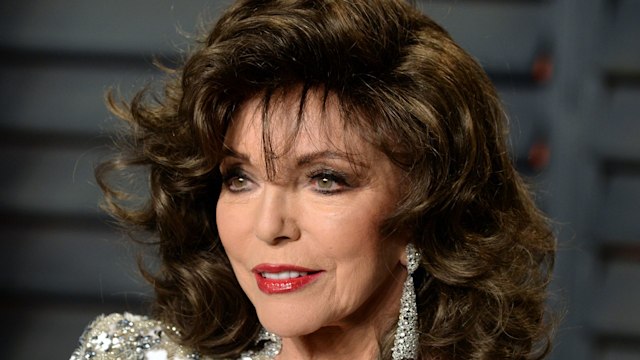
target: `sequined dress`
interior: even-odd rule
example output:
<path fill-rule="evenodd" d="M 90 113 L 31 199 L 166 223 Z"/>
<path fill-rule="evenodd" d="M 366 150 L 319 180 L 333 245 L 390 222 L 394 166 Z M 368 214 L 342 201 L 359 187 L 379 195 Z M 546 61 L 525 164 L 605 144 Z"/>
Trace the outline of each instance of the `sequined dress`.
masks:
<path fill-rule="evenodd" d="M 87 328 L 81 337 L 79 346 L 71 355 L 70 360 L 222 360 L 204 356 L 193 350 L 180 345 L 173 341 L 168 333 L 178 334 L 178 330 L 159 321 L 142 316 L 126 313 L 120 314 L 116 313 L 106 316 L 100 316 L 91 324 Z M 275 354 L 267 346 L 261 352 L 244 352 L 238 360 L 266 360 L 275 358 Z"/>

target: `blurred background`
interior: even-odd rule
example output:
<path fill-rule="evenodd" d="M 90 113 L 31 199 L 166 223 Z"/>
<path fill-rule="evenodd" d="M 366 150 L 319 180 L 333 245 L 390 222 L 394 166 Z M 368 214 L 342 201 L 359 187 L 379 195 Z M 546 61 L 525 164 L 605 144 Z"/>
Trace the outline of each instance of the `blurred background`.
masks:
<path fill-rule="evenodd" d="M 137 274 L 135 257 L 141 250 L 111 226 L 106 216 L 98 210 L 99 193 L 92 175 L 95 164 L 107 151 L 114 122 L 103 106 L 103 93 L 112 86 L 128 94 L 162 75 L 152 65 L 153 56 L 172 63 L 181 57 L 191 41 L 183 34 L 193 33 L 200 18 L 214 19 L 230 0 L 26 0 L 0 3 L 0 250 L 0 359 L 67 359 L 86 325 L 98 314 L 119 311 L 144 312 L 152 294 Z M 513 156 L 520 171 L 532 181 L 540 206 L 555 220 L 560 246 L 552 291 L 552 303 L 565 314 L 558 328 L 552 359 L 640 359 L 640 59 L 640 0 L 421 0 L 417 5 L 448 29 L 454 38 L 481 62 L 497 86 L 510 116 Z"/>

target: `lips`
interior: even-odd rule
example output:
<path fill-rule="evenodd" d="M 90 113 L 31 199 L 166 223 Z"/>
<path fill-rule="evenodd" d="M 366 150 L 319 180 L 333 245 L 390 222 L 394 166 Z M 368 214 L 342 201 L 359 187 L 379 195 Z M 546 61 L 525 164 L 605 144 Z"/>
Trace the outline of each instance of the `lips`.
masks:
<path fill-rule="evenodd" d="M 322 271 L 291 265 L 269 264 L 260 264 L 252 269 L 259 289 L 266 294 L 276 294 L 292 292 L 299 290 L 315 281 L 322 273 Z"/>

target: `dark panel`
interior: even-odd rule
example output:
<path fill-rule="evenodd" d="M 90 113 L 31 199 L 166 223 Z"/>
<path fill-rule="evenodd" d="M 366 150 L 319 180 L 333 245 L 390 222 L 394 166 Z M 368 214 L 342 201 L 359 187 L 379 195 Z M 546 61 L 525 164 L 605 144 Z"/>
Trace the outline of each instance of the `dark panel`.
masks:
<path fill-rule="evenodd" d="M 97 299 L 107 299 L 130 295 L 136 296 L 147 293 L 149 289 L 146 283 L 140 278 L 136 264 L 136 256 L 146 254 L 150 257 L 155 251 L 151 248 L 135 246 L 133 242 L 124 235 L 120 235 L 105 226 L 99 226 L 80 228 L 76 226 L 45 226 L 35 223 L 28 227 L 11 227 L 4 224 L 0 229 L 0 287 L 2 291 L 12 293 L 26 292 L 40 294 L 46 299 L 47 296 L 86 297 Z"/>
<path fill-rule="evenodd" d="M 613 344 L 606 344 L 602 350 L 602 354 L 599 358 L 603 360 L 636 360 L 640 359 L 640 338 L 635 341 L 631 340 L 629 344 L 618 344 L 617 342 Z"/>
<path fill-rule="evenodd" d="M 114 122 L 107 112 L 104 102 L 104 95 L 107 89 L 112 88 L 120 89 L 123 93 L 131 95 L 134 89 L 138 89 L 153 75 L 157 75 L 158 71 L 153 71 L 150 63 L 145 65 L 143 61 L 136 67 L 127 62 L 114 61 L 110 66 L 97 66 L 89 63 L 79 64 L 70 59 L 42 64 L 29 62 L 36 54 L 22 58 L 23 64 L 11 64 L 0 67 L 0 106 L 3 110 L 0 120 L 0 128 L 6 131 L 26 131 L 62 133 L 79 133 L 85 135 L 97 134 L 110 130 Z"/>
<path fill-rule="evenodd" d="M 93 169 L 104 150 L 100 148 L 91 149 L 48 147 L 38 147 L 36 143 L 33 147 L 11 146 L 0 146 L 0 163 L 5 170 L 0 175 L 0 184 L 3 190 L 0 194 L 0 210 L 56 214 L 92 214 L 97 216 L 100 193 L 93 177 Z"/>
<path fill-rule="evenodd" d="M 599 127 L 594 135 L 596 142 L 595 146 L 599 154 L 606 159 L 633 161 L 640 161 L 640 87 L 626 85 L 613 87 L 608 98 L 605 103 L 604 115 L 599 121 Z"/>
<path fill-rule="evenodd" d="M 484 67 L 490 72 L 500 74 L 506 73 L 514 76 L 530 73 L 535 58 L 541 51 L 551 51 L 549 42 L 552 36 L 552 19 L 548 5 L 544 2 L 499 1 L 495 2 L 483 1 L 428 1 L 424 0 L 419 2 L 421 9 L 445 27 L 459 44 L 479 60 Z"/>
<path fill-rule="evenodd" d="M 524 161 L 528 158 L 530 149 L 536 142 L 548 140 L 548 126 L 547 122 L 550 117 L 549 110 L 545 105 L 548 95 L 542 89 L 501 86 L 498 89 L 509 119 L 510 137 L 514 158 Z"/>
<path fill-rule="evenodd" d="M 116 304 L 105 302 L 94 302 L 86 303 L 69 301 L 52 303 L 34 301 L 35 295 L 31 297 L 9 303 L 3 300 L 0 304 L 0 317 L 5 325 L 0 332 L 0 358 L 4 359 L 19 360 L 46 359 L 68 359 L 72 352 L 77 346 L 78 340 L 84 329 L 97 315 L 104 313 L 130 311 L 140 312 L 141 307 L 138 302 Z"/>
<path fill-rule="evenodd" d="M 7 47 L 53 49 L 66 51 L 130 53 L 170 53 L 187 43 L 179 32 L 193 33 L 200 12 L 208 8 L 212 14 L 217 14 L 222 5 L 230 1 L 214 1 L 200 0 L 186 1 L 164 0 L 138 0 L 134 1 L 120 0 L 106 1 L 90 0 L 27 0 L 14 2 L 4 1 L 0 3 L 0 46 Z"/>
<path fill-rule="evenodd" d="M 614 174 L 608 181 L 603 193 L 603 204 L 599 207 L 598 225 L 594 229 L 597 235 L 604 244 L 612 245 L 615 244 L 628 244 L 639 243 L 640 239 L 640 173 L 636 174 L 634 173 L 626 174 Z"/>
<path fill-rule="evenodd" d="M 611 7 L 611 11 L 606 32 L 606 41 L 604 45 L 604 64 L 606 71 L 615 77 L 621 78 L 629 76 L 636 78 L 640 78 L 640 41 L 639 37 L 640 33 L 640 1 L 634 0 L 609 0 L 607 4 Z"/>
<path fill-rule="evenodd" d="M 640 314 L 637 310 L 640 303 L 640 287 L 636 286 L 640 283 L 640 262 L 615 261 L 606 265 L 602 270 L 603 283 L 601 287 L 592 289 L 592 295 L 598 300 L 593 303 L 597 305 L 593 310 L 594 325 L 597 331 L 602 334 L 609 334 L 621 337 L 631 337 L 640 338 Z"/>
<path fill-rule="evenodd" d="M 640 358 L 640 350 L 626 349 L 611 348 L 607 348 L 604 353 L 602 359 L 605 360 L 636 360 Z"/>

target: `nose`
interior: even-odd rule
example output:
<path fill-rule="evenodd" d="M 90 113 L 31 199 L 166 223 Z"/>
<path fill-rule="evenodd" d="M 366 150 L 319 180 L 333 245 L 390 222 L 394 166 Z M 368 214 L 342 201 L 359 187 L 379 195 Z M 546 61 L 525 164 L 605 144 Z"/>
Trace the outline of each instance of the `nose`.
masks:
<path fill-rule="evenodd" d="M 262 193 L 260 203 L 257 210 L 255 228 L 255 235 L 259 239 L 273 245 L 285 241 L 294 241 L 300 239 L 300 230 L 297 223 L 297 217 L 293 207 L 295 200 L 293 194 L 289 194 L 287 190 L 277 185 L 266 185 Z"/>

